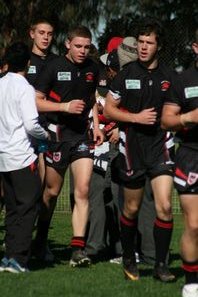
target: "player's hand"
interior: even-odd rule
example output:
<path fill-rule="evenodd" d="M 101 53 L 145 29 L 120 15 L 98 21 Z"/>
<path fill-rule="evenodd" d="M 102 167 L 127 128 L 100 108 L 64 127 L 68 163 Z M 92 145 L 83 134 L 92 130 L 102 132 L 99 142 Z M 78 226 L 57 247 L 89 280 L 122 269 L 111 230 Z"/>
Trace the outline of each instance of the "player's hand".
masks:
<path fill-rule="evenodd" d="M 191 123 L 193 123 L 197 124 L 198 122 L 198 108 L 194 109 L 194 110 L 190 112 L 190 117 Z"/>
<path fill-rule="evenodd" d="M 103 112 L 104 107 L 103 106 L 100 101 L 96 103 L 98 104 L 97 105 L 98 113 L 102 114 Z"/>
<path fill-rule="evenodd" d="M 156 113 L 155 108 L 148 108 L 150 109 L 145 109 L 140 112 L 136 114 L 134 114 L 135 123 L 150 125 L 152 125 L 156 122 L 157 116 L 157 111 Z"/>
<path fill-rule="evenodd" d="M 95 144 L 96 146 L 97 144 L 97 146 L 102 144 L 104 140 L 104 135 L 102 131 L 98 128 L 94 128 L 93 131 L 93 137 Z"/>
<path fill-rule="evenodd" d="M 60 110 L 61 112 L 65 112 L 73 114 L 81 114 L 83 111 L 85 107 L 85 102 L 83 100 L 79 99 L 75 99 L 65 103 L 60 103 L 61 107 L 60 105 Z"/>
<path fill-rule="evenodd" d="M 108 139 L 110 143 L 116 144 L 119 140 L 119 129 L 117 128 L 115 128 L 113 129 L 106 134 L 109 138 L 110 139 Z"/>

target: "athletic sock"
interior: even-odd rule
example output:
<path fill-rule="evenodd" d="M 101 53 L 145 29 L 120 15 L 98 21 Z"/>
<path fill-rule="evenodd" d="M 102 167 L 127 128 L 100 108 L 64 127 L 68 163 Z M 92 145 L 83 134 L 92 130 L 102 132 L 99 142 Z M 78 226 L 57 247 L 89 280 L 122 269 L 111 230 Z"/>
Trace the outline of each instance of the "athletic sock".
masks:
<path fill-rule="evenodd" d="M 173 226 L 173 220 L 167 221 L 162 220 L 158 218 L 156 218 L 153 231 L 155 244 L 156 256 L 156 265 L 159 265 L 159 263 L 165 263 L 167 259 L 167 255 L 168 255 L 171 238 L 172 234 Z"/>
<path fill-rule="evenodd" d="M 122 214 L 120 218 L 121 234 L 121 242 L 123 250 L 123 258 L 125 258 L 129 259 L 134 258 L 135 260 L 135 237 L 137 233 L 137 218 L 133 219 L 130 219 L 125 216 Z"/>
<path fill-rule="evenodd" d="M 73 236 L 71 240 L 71 244 L 70 244 L 72 248 L 72 251 L 75 251 L 80 249 L 84 249 L 85 245 L 85 237 L 75 236 Z"/>
<path fill-rule="evenodd" d="M 197 283 L 198 283 L 198 261 L 192 262 L 188 262 L 184 260 L 183 259 L 183 263 L 182 267 L 184 271 L 185 276 L 185 280 L 186 284 Z"/>

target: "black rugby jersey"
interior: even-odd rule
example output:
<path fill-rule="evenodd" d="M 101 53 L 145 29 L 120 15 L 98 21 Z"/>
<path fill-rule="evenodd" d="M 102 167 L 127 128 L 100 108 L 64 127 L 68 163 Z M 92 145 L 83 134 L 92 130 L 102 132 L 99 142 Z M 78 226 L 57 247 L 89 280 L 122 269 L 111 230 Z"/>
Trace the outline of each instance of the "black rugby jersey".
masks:
<path fill-rule="evenodd" d="M 55 54 L 50 52 L 46 56 L 42 56 L 36 55 L 36 54 L 32 52 L 31 54 L 30 61 L 30 65 L 28 69 L 28 71 L 26 77 L 28 81 L 31 85 L 35 86 L 36 81 L 39 77 L 40 74 L 43 69 L 43 68 L 49 61 L 54 60 L 52 59 L 59 57 Z"/>
<path fill-rule="evenodd" d="M 195 109 L 198 108 L 198 69 L 194 64 L 194 66 L 186 70 L 182 73 L 180 74 L 178 78 L 179 78 L 178 82 L 174 87 L 174 93 L 171 97 L 166 100 L 167 103 L 173 103 L 179 105 L 181 108 L 181 113 L 186 113 Z M 198 149 L 198 124 L 195 124 L 188 128 L 185 128 L 177 133 L 177 137 L 181 140 L 182 145 L 196 149 Z"/>
<path fill-rule="evenodd" d="M 40 79 L 40 74 L 47 63 L 58 57 L 56 54 L 50 52 L 45 56 L 39 56 L 32 52 L 31 54 L 30 61 L 30 65 L 27 72 L 26 77 L 29 83 L 34 87 L 35 87 L 36 81 Z M 46 127 L 46 114 L 44 113 L 39 113 L 39 123 L 44 127 Z"/>
<path fill-rule="evenodd" d="M 118 94 L 121 98 L 121 107 L 125 108 L 130 112 L 137 113 L 145 109 L 149 108 L 154 107 L 158 114 L 158 120 L 160 119 L 162 107 L 165 99 L 168 95 L 172 82 L 176 74 L 175 72 L 171 70 L 163 64 L 159 64 L 157 68 L 149 70 L 137 61 L 131 63 L 127 66 L 116 76 L 111 85 L 110 88 L 113 92 Z"/>
<path fill-rule="evenodd" d="M 110 87 L 110 91 L 111 91 L 120 98 L 120 109 L 134 113 L 138 113 L 145 109 L 154 108 L 157 113 L 157 120 L 155 124 L 151 125 L 128 123 L 120 123 L 120 129 L 124 131 L 126 135 L 126 146 L 133 164 L 138 167 L 143 166 L 142 161 L 147 159 L 148 164 L 154 163 L 158 156 L 164 154 L 165 161 L 168 160 L 166 144 L 167 137 L 167 132 L 161 129 L 160 124 L 161 113 L 163 104 L 169 94 L 172 83 L 176 75 L 176 73 L 164 65 L 160 63 L 156 69 L 149 70 L 137 61 L 135 61 L 127 65 L 122 71 L 117 74 Z"/>
<path fill-rule="evenodd" d="M 64 56 L 61 56 L 47 64 L 40 76 L 39 80 L 36 84 L 36 90 L 40 91 L 46 95 L 48 100 L 55 102 L 68 102 L 74 99 L 83 99 L 86 104 L 85 109 L 82 114 L 78 115 L 65 113 L 48 113 L 47 116 L 49 123 L 57 124 L 61 126 L 62 140 L 66 138 L 69 139 L 76 133 L 81 134 L 85 133 L 88 127 L 88 116 L 91 109 L 95 103 L 95 93 L 98 80 L 98 67 L 96 63 L 92 60 L 87 58 L 83 64 L 77 64 L 73 63 Z"/>

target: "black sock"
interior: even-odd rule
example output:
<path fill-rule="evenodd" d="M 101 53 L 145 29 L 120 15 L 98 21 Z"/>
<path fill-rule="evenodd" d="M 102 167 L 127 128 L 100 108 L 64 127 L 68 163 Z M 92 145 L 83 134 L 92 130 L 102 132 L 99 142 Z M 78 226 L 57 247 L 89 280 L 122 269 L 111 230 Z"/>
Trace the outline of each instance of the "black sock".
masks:
<path fill-rule="evenodd" d="M 198 261 L 192 262 L 188 262 L 184 260 L 183 259 L 183 263 L 182 267 L 184 271 L 185 277 L 185 283 L 188 284 L 194 283 L 198 283 Z"/>
<path fill-rule="evenodd" d="M 153 231 L 155 243 L 156 257 L 156 265 L 158 265 L 160 263 L 165 263 L 167 259 L 167 255 L 168 255 L 171 238 L 172 234 L 173 226 L 173 220 L 169 221 L 165 221 L 158 218 L 156 218 L 154 225 L 154 229 Z"/>
<path fill-rule="evenodd" d="M 121 234 L 121 240 L 123 251 L 123 258 L 134 259 L 135 261 L 135 237 L 137 233 L 137 218 L 133 219 L 130 219 L 125 216 L 122 214 L 120 218 Z"/>

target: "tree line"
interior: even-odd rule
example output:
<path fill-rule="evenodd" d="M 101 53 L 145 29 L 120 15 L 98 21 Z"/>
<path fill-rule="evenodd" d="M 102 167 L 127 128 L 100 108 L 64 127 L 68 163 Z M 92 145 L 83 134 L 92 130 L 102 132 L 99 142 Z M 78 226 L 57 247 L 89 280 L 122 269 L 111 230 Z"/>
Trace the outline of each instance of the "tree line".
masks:
<path fill-rule="evenodd" d="M 93 32 L 97 32 L 98 25 L 102 18 L 105 22 L 104 32 L 98 37 L 98 48 L 101 53 L 105 50 L 108 40 L 113 36 L 125 36 L 134 35 L 137 22 L 141 21 L 141 18 L 147 16 L 155 17 L 161 20 L 167 31 L 167 45 L 164 56 L 167 63 L 175 67 L 181 65 L 187 67 L 192 56 L 189 45 L 193 37 L 193 33 L 198 24 L 198 6 L 194 0 L 169 0 L 165 1 L 153 0 L 123 0 L 121 1 L 107 0 L 17 0 L 0 0 L 0 49 L 2 49 L 11 42 L 17 40 L 22 40 L 26 41 L 28 37 L 28 29 L 32 20 L 36 17 L 44 17 L 49 18 L 55 23 L 55 47 L 58 49 L 59 53 L 63 52 L 63 45 L 66 33 L 70 27 L 79 24 L 87 25 Z"/>

